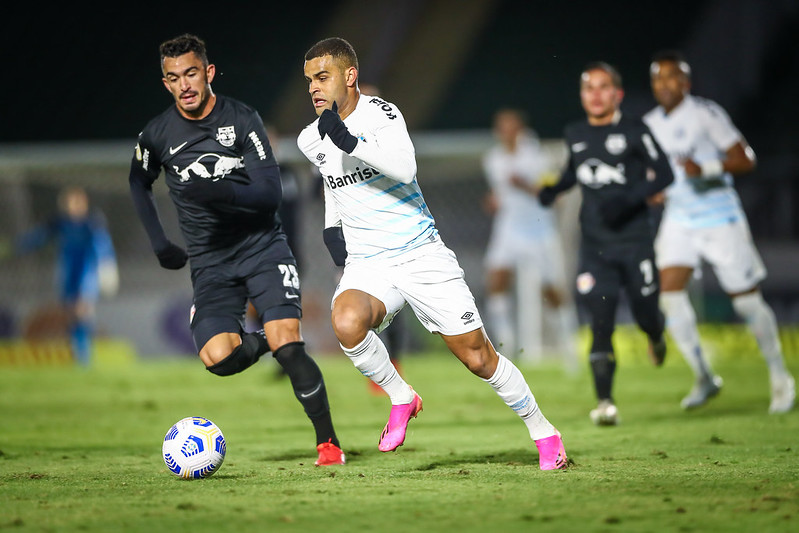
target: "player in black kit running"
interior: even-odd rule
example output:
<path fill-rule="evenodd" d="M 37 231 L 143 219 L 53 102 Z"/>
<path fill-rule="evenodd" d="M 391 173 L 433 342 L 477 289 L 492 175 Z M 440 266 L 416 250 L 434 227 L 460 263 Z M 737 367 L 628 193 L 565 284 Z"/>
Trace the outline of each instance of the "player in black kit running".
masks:
<path fill-rule="evenodd" d="M 204 41 L 187 33 L 161 44 L 160 51 L 164 87 L 174 96 L 175 104 L 150 121 L 139 135 L 129 179 L 134 204 L 162 268 L 181 269 L 189 259 L 194 295 L 190 326 L 200 358 L 210 372 L 223 377 L 238 373 L 255 363 L 263 353 L 270 351 L 289 377 L 296 395 L 315 428 L 319 456 L 316 465 L 344 464 L 345 458 L 335 434 L 322 373 L 305 349 L 300 330 L 300 285 L 295 261 L 277 215 L 282 193 L 279 170 L 259 114 L 243 103 L 214 93 L 211 87 L 216 67 L 208 62 Z M 152 197 L 152 186 L 162 168 L 189 253 L 166 237 Z M 244 333 L 244 316 L 249 299 L 261 318 L 264 329 L 256 333 Z"/>
<path fill-rule="evenodd" d="M 612 340 L 620 288 L 624 287 L 635 320 L 649 338 L 651 359 L 658 366 L 662 365 L 667 350 L 663 339 L 664 317 L 659 308 L 659 281 L 654 259 L 653 243 L 656 229 L 648 205 L 662 200 L 661 191 L 673 181 L 673 174 L 667 158 L 642 121 L 622 114 L 619 108 L 623 95 L 621 78 L 615 68 L 602 62 L 588 64 L 581 74 L 580 95 L 588 119 L 566 126 L 565 137 L 569 152 L 569 160 L 558 184 L 540 190 L 539 199 L 543 205 L 551 205 L 557 195 L 579 182 L 582 191 L 580 265 L 576 282 L 578 294 L 590 312 L 593 341 L 589 357 L 599 405 L 591 413 L 592 422 L 599 425 L 615 425 L 618 421 L 618 412 L 611 393 L 616 363 Z"/>

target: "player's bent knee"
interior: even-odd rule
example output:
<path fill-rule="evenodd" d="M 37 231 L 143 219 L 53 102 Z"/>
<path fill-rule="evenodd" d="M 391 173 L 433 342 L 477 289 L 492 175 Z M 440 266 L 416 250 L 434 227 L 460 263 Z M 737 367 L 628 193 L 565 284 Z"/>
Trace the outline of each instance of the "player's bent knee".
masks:
<path fill-rule="evenodd" d="M 246 335 L 242 337 L 242 343 L 236 347 L 226 356 L 214 364 L 205 366 L 208 371 L 220 376 L 229 376 L 241 372 L 256 362 L 265 350 L 264 346 L 260 343 L 255 335 Z"/>

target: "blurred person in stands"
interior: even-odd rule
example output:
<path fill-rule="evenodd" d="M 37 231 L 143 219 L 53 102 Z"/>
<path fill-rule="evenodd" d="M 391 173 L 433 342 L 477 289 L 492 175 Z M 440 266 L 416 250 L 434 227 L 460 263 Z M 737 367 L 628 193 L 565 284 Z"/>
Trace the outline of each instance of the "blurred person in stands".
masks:
<path fill-rule="evenodd" d="M 505 354 L 515 358 L 519 349 L 516 315 L 516 305 L 522 306 L 524 302 L 515 301 L 513 288 L 519 269 L 533 269 L 540 280 L 545 309 L 544 316 L 557 338 L 557 345 L 566 361 L 573 365 L 576 361 L 576 348 L 574 338 L 577 328 L 576 312 L 567 291 L 563 253 L 553 210 L 542 207 L 537 198 L 543 176 L 549 171 L 549 162 L 534 131 L 529 127 L 523 111 L 515 109 L 500 109 L 493 117 L 493 132 L 498 142 L 483 157 L 483 168 L 489 187 L 485 202 L 486 211 L 494 217 L 492 231 L 485 258 L 487 274 L 487 291 L 486 304 L 489 330 Z"/>
<path fill-rule="evenodd" d="M 355 51 L 348 41 L 335 36 L 315 43 L 305 54 L 304 71 L 311 102 L 318 117 L 298 135 L 298 147 L 324 178 L 325 228 L 322 234 L 335 263 L 345 267 L 333 297 L 331 322 L 342 349 L 362 375 L 369 377 L 388 394 L 392 411 L 379 439 L 378 449 L 386 453 L 404 444 L 408 422 L 422 411 L 422 399 L 391 364 L 388 351 L 376 332 L 386 328 L 393 318 L 407 303 L 427 330 L 440 335 L 449 349 L 469 370 L 489 384 L 512 411 L 522 419 L 539 452 L 539 465 L 542 470 L 564 469 L 569 464 L 559 432 L 544 416 L 523 376 L 514 363 L 496 352 L 486 335 L 477 308 L 454 253 L 442 241 L 417 181 L 415 151 L 402 114 L 394 104 L 378 97 L 361 94 L 358 85 L 358 61 Z"/>
<path fill-rule="evenodd" d="M 620 290 L 624 288 L 633 315 L 640 328 L 648 337 L 652 361 L 657 367 L 663 364 L 667 347 L 663 337 L 665 319 L 659 308 L 659 287 L 653 245 L 655 233 L 654 221 L 648 205 L 657 202 L 662 190 L 673 181 L 673 173 L 665 155 L 641 120 L 621 113 L 620 106 L 623 96 L 622 80 L 616 68 L 602 61 L 587 64 L 580 75 L 580 96 L 586 119 L 567 125 L 564 134 L 570 158 L 556 185 L 540 189 L 539 199 L 543 205 L 551 205 L 559 194 L 579 183 L 582 193 L 580 263 L 576 282 L 577 290 L 591 317 L 592 342 L 589 357 L 598 404 L 589 414 L 592 423 L 605 426 L 617 425 L 619 418 L 612 392 L 616 363 L 616 354 L 612 341 Z"/>
<path fill-rule="evenodd" d="M 72 351 L 75 361 L 84 367 L 91 363 L 96 304 L 100 296 L 109 297 L 115 295 L 118 289 L 119 281 L 115 251 L 104 215 L 97 209 L 91 209 L 89 197 L 85 189 L 73 185 L 61 190 L 58 199 L 58 212 L 46 222 L 33 228 L 18 238 L 15 244 L 16 254 L 23 254 L 37 250 L 54 240 L 58 247 L 56 273 L 60 301 L 66 314 Z"/>
<path fill-rule="evenodd" d="M 174 99 L 174 104 L 148 122 L 139 137 L 131 163 L 129 182 L 134 204 L 162 268 L 177 270 L 189 262 L 194 293 L 189 323 L 200 360 L 211 374 L 231 377 L 255 364 L 264 353 L 271 352 L 290 379 L 294 393 L 314 427 L 318 453 L 317 466 L 344 464 L 345 459 L 334 429 L 323 376 L 316 362 L 307 354 L 301 332 L 300 278 L 295 260 L 277 215 L 282 195 L 280 172 L 261 118 L 252 107 L 213 91 L 211 86 L 217 69 L 209 62 L 204 41 L 193 35 L 185 34 L 162 43 L 159 48 L 164 87 Z M 164 232 L 153 197 L 152 187 L 162 169 L 188 250 L 172 242 Z M 260 317 L 263 330 L 246 333 L 244 319 L 249 300 Z"/>
<path fill-rule="evenodd" d="M 734 310 L 747 324 L 754 335 L 769 369 L 771 390 L 770 413 L 783 413 L 792 409 L 795 399 L 795 382 L 785 365 L 775 315 L 763 298 L 758 284 L 766 277 L 766 270 L 751 237 L 747 219 L 733 185 L 733 177 L 750 172 L 755 168 L 756 161 L 754 152 L 723 108 L 713 101 L 691 94 L 691 68 L 678 51 L 662 51 L 655 55 L 650 65 L 651 88 L 658 105 L 643 118 L 669 157 L 675 174 L 675 182 L 666 191 L 665 209 L 656 241 L 656 249 L 662 289 L 661 300 L 670 333 L 695 375 L 694 386 L 681 404 L 686 410 L 700 406 L 719 393 L 723 380 L 714 373 L 701 347 L 696 315 L 686 290 L 693 273 L 703 260 L 710 264 L 722 288 L 731 299 Z"/>

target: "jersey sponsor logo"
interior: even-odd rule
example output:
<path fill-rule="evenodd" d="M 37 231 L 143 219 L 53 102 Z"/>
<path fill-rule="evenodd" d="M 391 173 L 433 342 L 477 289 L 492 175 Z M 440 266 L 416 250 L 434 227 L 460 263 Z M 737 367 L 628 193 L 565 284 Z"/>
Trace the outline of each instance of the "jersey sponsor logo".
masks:
<path fill-rule="evenodd" d="M 251 131 L 248 136 L 253 143 L 255 147 L 260 160 L 264 160 L 266 157 L 266 153 L 263 144 L 255 131 Z M 234 136 L 235 139 L 235 133 Z"/>
<path fill-rule="evenodd" d="M 649 155 L 652 160 L 657 160 L 659 157 L 659 155 L 652 138 L 647 132 L 642 135 L 642 141 Z"/>
<path fill-rule="evenodd" d="M 236 139 L 235 126 L 224 126 L 218 128 L 216 139 L 222 146 L 229 147 L 233 146 Z"/>
<path fill-rule="evenodd" d="M 148 170 L 149 164 L 149 150 L 147 149 L 142 150 L 138 142 L 135 148 L 135 155 L 136 159 L 142 163 L 142 167 L 144 170 Z"/>
<path fill-rule="evenodd" d="M 572 144 L 571 148 L 572 152 L 577 153 L 581 152 L 587 149 L 589 143 L 585 142 L 578 142 L 573 144 Z"/>
<path fill-rule="evenodd" d="M 211 153 L 207 153 L 202 155 L 183 169 L 181 171 L 178 166 L 173 166 L 174 170 L 180 177 L 180 182 L 187 182 L 193 177 L 217 179 L 223 178 L 229 174 L 235 169 L 244 168 L 243 157 L 238 158 L 222 156 Z M 212 167 L 207 166 L 209 163 L 213 163 Z"/>
<path fill-rule="evenodd" d="M 576 279 L 576 288 L 579 293 L 584 295 L 589 293 L 593 289 L 596 284 L 596 280 L 590 272 L 585 272 L 578 275 Z"/>
<path fill-rule="evenodd" d="M 595 158 L 590 158 L 580 164 L 576 170 L 576 174 L 579 181 L 585 185 L 591 188 L 597 189 L 612 183 L 626 184 L 626 179 L 624 172 L 624 165 L 621 163 L 615 167 L 607 164 L 600 160 Z"/>
<path fill-rule="evenodd" d="M 393 120 L 398 117 L 394 112 L 393 108 L 385 101 L 377 97 L 374 97 L 369 100 L 369 102 L 378 106 L 381 110 L 385 112 L 386 116 L 391 120 Z"/>
<path fill-rule="evenodd" d="M 169 151 L 170 155 L 173 155 L 182 149 L 187 143 L 187 141 L 186 141 L 176 147 L 171 147 L 170 145 Z"/>
<path fill-rule="evenodd" d="M 376 169 L 368 167 L 362 170 L 358 167 L 356 167 L 355 172 L 338 177 L 330 176 L 324 176 L 325 180 L 330 188 L 333 189 L 357 183 L 373 177 L 379 176 L 381 173 Z"/>

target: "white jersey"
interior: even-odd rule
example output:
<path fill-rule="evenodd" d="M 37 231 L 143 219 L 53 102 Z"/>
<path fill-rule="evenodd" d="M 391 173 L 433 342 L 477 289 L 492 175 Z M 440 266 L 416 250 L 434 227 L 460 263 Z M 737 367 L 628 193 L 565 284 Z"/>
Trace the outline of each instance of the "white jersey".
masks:
<path fill-rule="evenodd" d="M 689 227 L 697 228 L 717 226 L 745 219 L 738 195 L 733 187 L 732 176 L 726 172 L 717 177 L 687 178 L 682 160 L 690 158 L 700 165 L 704 162 L 712 160 L 723 160 L 728 149 L 741 140 L 742 136 L 722 107 L 710 100 L 690 95 L 686 95 L 681 103 L 667 115 L 661 105 L 647 113 L 643 118 L 660 145 L 669 156 L 675 178 L 674 182 L 666 190 L 667 199 L 664 216 Z"/>
<path fill-rule="evenodd" d="M 545 239 L 555 233 L 555 216 L 551 209 L 542 207 L 536 196 L 520 189 L 511 183 L 511 178 L 515 175 L 532 185 L 537 183 L 541 174 L 547 170 L 547 160 L 537 138 L 529 134 L 525 134 L 519 137 L 515 152 L 510 152 L 502 145 L 493 146 L 483 158 L 483 168 L 490 187 L 498 203 L 498 211 L 494 220 L 495 236 L 512 234 L 518 237 L 533 240 Z"/>
<path fill-rule="evenodd" d="M 325 227 L 341 225 L 346 243 L 347 261 L 366 258 L 392 259 L 437 238 L 438 233 L 432 216 L 425 202 L 416 179 L 415 151 L 402 115 L 394 105 L 379 98 L 361 94 L 355 109 L 344 121 L 347 129 L 360 140 L 351 155 L 336 147 L 328 136 L 321 140 L 318 130 L 318 119 L 302 130 L 297 141 L 299 149 L 319 171 L 324 180 L 325 210 Z"/>

